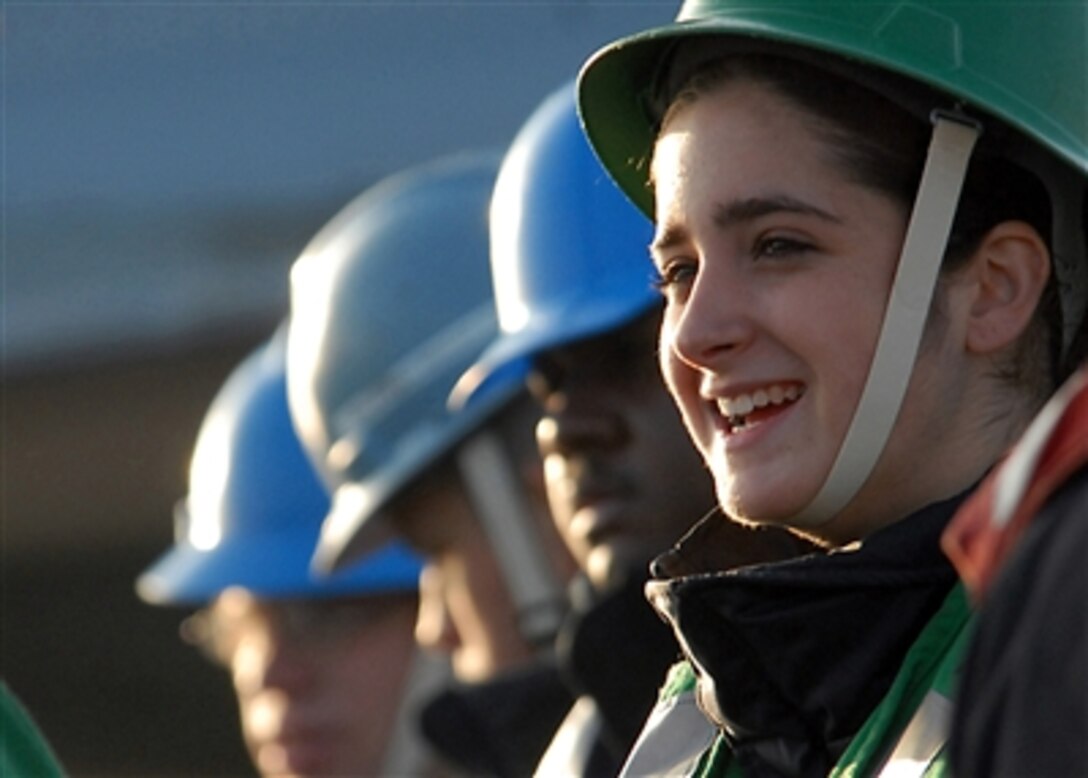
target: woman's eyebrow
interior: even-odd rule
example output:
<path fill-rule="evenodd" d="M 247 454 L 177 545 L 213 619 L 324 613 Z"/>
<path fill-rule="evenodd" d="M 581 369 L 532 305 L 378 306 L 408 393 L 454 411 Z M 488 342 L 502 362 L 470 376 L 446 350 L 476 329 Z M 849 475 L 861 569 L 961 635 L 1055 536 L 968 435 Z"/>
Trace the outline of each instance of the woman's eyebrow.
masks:
<path fill-rule="evenodd" d="M 816 206 L 788 195 L 772 195 L 740 199 L 717 205 L 714 211 L 714 223 L 720 228 L 724 229 L 754 220 L 761 217 L 777 213 L 788 213 L 812 216 L 830 223 L 841 224 L 842 220 L 837 216 Z M 687 240 L 688 231 L 682 225 L 667 225 L 658 233 L 648 247 L 651 257 L 655 258 Z"/>
<path fill-rule="evenodd" d="M 655 235 L 648 247 L 652 259 L 657 261 L 659 257 L 678 245 L 683 244 L 688 238 L 688 233 L 686 229 L 679 225 L 666 226 Z"/>
<path fill-rule="evenodd" d="M 736 200 L 726 204 L 720 204 L 715 208 L 714 219 L 716 225 L 723 228 L 750 221 L 768 215 L 782 212 L 813 216 L 822 220 L 834 223 L 842 223 L 840 218 L 818 207 L 787 195 L 773 195 L 765 197 L 755 197 Z"/>

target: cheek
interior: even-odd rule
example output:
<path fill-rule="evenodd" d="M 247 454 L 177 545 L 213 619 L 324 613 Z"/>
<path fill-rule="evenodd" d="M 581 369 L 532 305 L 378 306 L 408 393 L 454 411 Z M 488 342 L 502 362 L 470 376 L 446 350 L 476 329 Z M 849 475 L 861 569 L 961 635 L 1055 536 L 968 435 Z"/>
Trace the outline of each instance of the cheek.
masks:
<path fill-rule="evenodd" d="M 776 304 L 767 317 L 769 328 L 780 345 L 834 388 L 832 400 L 841 407 L 847 398 L 858 395 L 867 376 L 882 325 L 887 295 L 890 287 L 890 271 L 882 270 L 885 260 L 864 263 L 864 257 L 857 263 L 867 265 L 864 272 L 814 274 L 809 283 L 799 285 Z M 893 258 L 887 258 L 886 264 L 891 265 Z"/>
<path fill-rule="evenodd" d="M 662 323 L 657 345 L 657 355 L 659 371 L 669 393 L 674 396 L 673 392 L 674 368 L 673 364 L 675 357 L 672 350 L 673 336 L 673 327 L 667 316 Z"/>
<path fill-rule="evenodd" d="M 465 640 L 475 638 L 486 642 L 487 638 L 500 633 L 502 627 L 513 620 L 512 609 L 506 596 L 506 585 L 497 561 L 486 544 L 487 540 L 481 537 L 478 542 L 467 549 L 463 559 L 449 573 L 453 584 L 451 594 L 451 611 Z"/>
<path fill-rule="evenodd" d="M 550 453 L 543 459 L 544 486 L 548 505 L 554 519 L 563 533 L 563 526 L 569 519 L 569 500 L 571 491 L 567 478 L 567 464 L 565 459 L 561 454 Z"/>
<path fill-rule="evenodd" d="M 413 634 L 415 615 L 414 609 L 406 607 L 383 619 L 356 637 L 343 664 L 341 676 L 343 680 L 342 686 L 355 696 L 355 692 L 377 699 L 391 700 L 400 686 L 414 655 L 414 639 Z"/>
<path fill-rule="evenodd" d="M 261 689 L 267 661 L 267 654 L 269 650 L 266 640 L 260 640 L 251 637 L 240 641 L 230 659 L 230 672 L 237 695 L 242 699 L 250 697 Z"/>

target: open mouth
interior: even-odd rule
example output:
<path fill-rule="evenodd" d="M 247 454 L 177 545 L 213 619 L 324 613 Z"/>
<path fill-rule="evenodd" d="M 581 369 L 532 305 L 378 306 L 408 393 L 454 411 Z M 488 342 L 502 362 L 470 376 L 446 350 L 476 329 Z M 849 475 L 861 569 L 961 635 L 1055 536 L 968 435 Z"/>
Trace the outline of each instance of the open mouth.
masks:
<path fill-rule="evenodd" d="M 774 384 L 751 392 L 716 399 L 715 403 L 719 412 L 725 421 L 728 435 L 742 431 L 772 416 L 797 401 L 804 393 L 804 386 L 797 384 Z"/>

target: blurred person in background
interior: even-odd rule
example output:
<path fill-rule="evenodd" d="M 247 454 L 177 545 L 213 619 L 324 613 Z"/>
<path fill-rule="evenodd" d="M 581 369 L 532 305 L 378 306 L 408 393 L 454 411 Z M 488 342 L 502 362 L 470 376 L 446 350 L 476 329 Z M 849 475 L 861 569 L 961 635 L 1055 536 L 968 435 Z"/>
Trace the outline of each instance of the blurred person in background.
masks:
<path fill-rule="evenodd" d="M 491 216 L 491 263 L 501 334 L 458 383 L 452 402 L 470 407 L 492 382 L 521 364 L 528 370 L 528 384 L 543 416 L 536 427 L 551 512 L 561 534 L 584 572 L 570 588 L 573 608 L 557 641 L 565 679 L 579 697 L 538 768 L 538 775 L 615 775 L 653 704 L 657 690 L 680 651 L 670 629 L 657 616 L 642 593 L 652 558 L 667 550 L 716 505 L 712 484 L 657 370 L 655 348 L 663 301 L 652 285 L 653 269 L 647 249 L 654 227 L 613 184 L 595 158 L 578 125 L 573 81 L 548 95 L 523 126 L 504 159 L 493 196 Z M 709 563 L 720 569 L 793 555 L 808 547 L 780 530 L 750 529 L 718 520 L 705 522 L 703 547 Z"/>
<path fill-rule="evenodd" d="M 442 667 L 420 657 L 412 641 L 421 561 L 404 546 L 386 545 L 335 578 L 314 578 L 309 560 L 330 502 L 296 436 L 288 412 L 285 373 L 285 332 L 281 330 L 236 367 L 213 401 L 200 428 L 191 465 L 189 494 L 176 511 L 176 544 L 138 578 L 137 591 L 144 600 L 155 605 L 202 606 L 183 623 L 183 634 L 232 674 L 245 743 L 255 766 L 265 776 L 315 776 L 427 774 L 428 752 L 414 727 L 419 694 L 444 674 Z"/>
<path fill-rule="evenodd" d="M 421 645 L 450 655 L 455 680 L 423 711 L 424 731 L 452 765 L 472 775 L 521 776 L 529 773 L 571 701 L 549 657 L 564 606 L 564 587 L 575 567 L 532 487 L 540 481 L 540 464 L 532 445 L 533 408 L 525 398 L 520 376 L 511 376 L 468 412 L 451 413 L 445 401 L 454 382 L 497 331 L 487 263 L 488 204 L 498 164 L 498 155 L 465 153 L 406 170 L 376 184 L 343 208 L 309 243 L 292 268 L 288 376 L 291 410 L 305 447 L 334 496 L 315 556 L 316 567 L 334 573 L 380 542 L 400 535 L 426 558 L 416 636 Z"/>

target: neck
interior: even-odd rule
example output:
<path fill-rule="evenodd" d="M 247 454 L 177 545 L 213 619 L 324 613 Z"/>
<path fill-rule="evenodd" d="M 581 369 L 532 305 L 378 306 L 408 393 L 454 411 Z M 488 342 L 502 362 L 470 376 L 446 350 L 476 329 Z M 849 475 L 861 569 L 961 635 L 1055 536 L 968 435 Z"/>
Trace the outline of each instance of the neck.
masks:
<path fill-rule="evenodd" d="M 1035 405 L 1021 396 L 1012 398 L 1005 392 L 1004 401 L 976 402 L 960 424 L 950 423 L 927 437 L 933 445 L 917 449 L 917 454 L 905 458 L 890 445 L 883 453 L 872 474 L 856 495 L 838 515 L 824 526 L 812 529 L 813 538 L 824 545 L 839 546 L 861 539 L 912 514 L 933 503 L 953 497 L 977 484 L 1006 453 L 1023 431 L 1034 413 Z M 890 465 L 894 462 L 912 462 L 912 466 Z"/>

